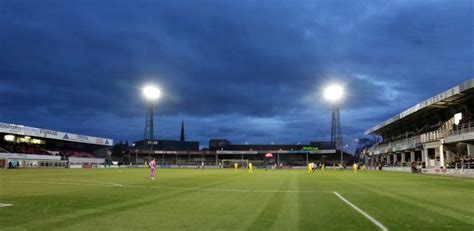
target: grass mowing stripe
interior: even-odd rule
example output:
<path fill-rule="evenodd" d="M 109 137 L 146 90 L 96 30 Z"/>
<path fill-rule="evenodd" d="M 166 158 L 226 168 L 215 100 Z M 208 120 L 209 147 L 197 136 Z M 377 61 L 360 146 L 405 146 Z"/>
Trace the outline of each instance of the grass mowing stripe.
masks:
<path fill-rule="evenodd" d="M 277 203 L 281 203 L 281 211 L 275 219 L 276 220 L 273 225 L 271 229 L 278 230 L 278 229 L 283 230 L 298 230 L 298 227 L 301 222 L 301 218 L 299 212 L 301 208 L 298 202 L 299 196 L 304 197 L 308 196 L 294 193 L 285 193 L 283 199 Z M 293 190 L 298 189 L 298 179 L 299 179 L 297 174 L 291 174 L 290 182 L 287 188 Z"/>
<path fill-rule="evenodd" d="M 33 226 L 20 226 L 20 229 L 26 228 L 29 229 L 38 229 L 44 227 L 49 227 L 52 229 L 58 226 L 64 226 L 74 224 L 98 217 L 108 215 L 112 213 L 120 213 L 146 206 L 154 202 L 159 201 L 164 202 L 162 201 L 173 199 L 177 197 L 186 195 L 195 191 L 197 191 L 197 187 L 193 188 L 189 188 L 179 191 L 171 191 L 166 193 L 153 195 L 144 197 L 138 197 L 137 199 L 129 200 L 118 203 L 108 205 L 104 205 L 89 209 L 80 210 L 76 212 L 54 217 L 44 220 Z M 214 186 L 224 184 L 231 181 L 235 181 L 236 177 L 225 179 L 208 183 L 201 186 Z M 98 186 L 115 187 L 122 189 L 124 188 L 123 186 L 109 185 L 100 185 Z M 144 185 L 144 187 L 134 187 L 137 188 L 151 188 Z M 62 181 L 57 183 L 62 184 Z M 86 185 L 90 187 L 90 184 Z"/>
<path fill-rule="evenodd" d="M 276 217 L 280 214 L 281 210 L 281 203 L 280 203 L 283 198 L 285 194 L 273 192 L 269 197 L 269 198 L 259 210 L 252 219 L 248 220 L 252 222 L 248 222 L 245 226 L 247 230 L 263 230 L 273 226 L 276 221 Z M 286 175 L 284 180 L 280 180 L 279 189 L 288 189 L 289 182 L 290 180 L 288 175 Z"/>
<path fill-rule="evenodd" d="M 437 205 L 435 201 L 433 201 L 430 203 L 424 203 L 418 200 L 412 200 L 403 195 L 399 193 L 395 193 L 386 191 L 387 190 L 376 189 L 371 185 L 361 181 L 355 182 L 344 178 L 339 179 L 358 188 L 376 193 L 382 196 L 405 203 L 409 205 L 423 209 L 427 211 L 436 213 L 443 216 L 449 217 L 453 219 L 463 223 L 474 224 L 474 220 L 471 216 L 467 215 L 463 212 L 459 212 L 449 209 L 445 208 L 441 208 Z"/>
<path fill-rule="evenodd" d="M 368 219 L 373 223 L 379 227 L 382 231 L 388 231 L 388 229 L 382 224 L 376 220 L 368 214 L 350 202 L 339 194 L 340 193 L 334 192 L 334 194 L 347 204 L 349 205 L 364 216 Z"/>
<path fill-rule="evenodd" d="M 97 207 L 88 209 L 84 209 L 80 210 L 70 213 L 62 215 L 49 218 L 36 223 L 37 224 L 26 224 L 28 225 L 17 227 L 20 229 L 27 229 L 36 230 L 42 228 L 55 229 L 55 227 L 67 226 L 99 217 L 107 215 L 115 214 L 134 210 L 144 206 L 147 206 L 152 203 L 158 201 L 162 201 L 176 198 L 177 197 L 185 195 L 189 191 L 170 191 L 170 192 L 142 197 L 138 197 L 137 199 L 127 200 L 118 203 L 98 205 Z"/>
<path fill-rule="evenodd" d="M 403 194 L 395 192 L 392 192 L 393 195 L 410 200 L 411 201 L 416 201 L 421 204 L 426 204 L 437 208 L 441 211 L 443 210 L 450 211 L 457 214 L 461 214 L 466 218 L 473 218 L 474 216 L 474 211 L 471 211 L 451 206 L 448 204 L 439 203 L 438 201 L 435 201 L 422 198 L 413 196 L 410 195 L 405 193 Z M 470 219 L 472 224 L 474 224 L 474 219 Z M 462 198 L 464 197 L 460 197 L 458 198 Z"/>

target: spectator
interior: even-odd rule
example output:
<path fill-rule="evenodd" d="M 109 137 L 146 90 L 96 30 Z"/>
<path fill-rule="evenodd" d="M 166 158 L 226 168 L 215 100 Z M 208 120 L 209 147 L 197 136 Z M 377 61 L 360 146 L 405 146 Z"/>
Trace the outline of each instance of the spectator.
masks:
<path fill-rule="evenodd" d="M 417 173 L 417 166 L 416 162 L 412 162 L 411 165 L 411 172 L 413 173 Z"/>

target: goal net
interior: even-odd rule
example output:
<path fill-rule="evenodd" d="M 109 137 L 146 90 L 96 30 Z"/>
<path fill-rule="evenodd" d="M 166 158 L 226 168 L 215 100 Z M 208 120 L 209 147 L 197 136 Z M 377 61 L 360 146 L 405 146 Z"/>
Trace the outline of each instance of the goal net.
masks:
<path fill-rule="evenodd" d="M 248 165 L 249 161 L 245 159 L 225 159 L 220 161 L 222 168 L 234 168 L 234 164 L 236 163 L 238 164 L 238 168 L 246 168 Z"/>

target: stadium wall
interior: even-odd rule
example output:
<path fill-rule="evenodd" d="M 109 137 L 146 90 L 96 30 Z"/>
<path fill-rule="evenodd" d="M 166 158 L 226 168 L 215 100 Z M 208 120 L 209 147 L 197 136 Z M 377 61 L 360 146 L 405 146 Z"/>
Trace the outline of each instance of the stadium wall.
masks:
<path fill-rule="evenodd" d="M 469 177 L 473 177 L 474 179 L 474 169 L 451 169 L 431 168 L 424 168 L 426 169 L 421 169 L 422 174 L 433 174 L 437 175 L 454 176 Z M 411 173 L 411 167 L 384 167 L 383 169 L 384 171 L 397 172 L 402 172 Z"/>
<path fill-rule="evenodd" d="M 411 172 L 411 167 L 383 167 L 382 170 L 396 172 Z"/>
<path fill-rule="evenodd" d="M 72 164 L 85 164 L 83 163 L 92 164 L 104 164 L 105 160 L 104 158 L 83 158 L 73 157 L 69 157 L 69 163 Z"/>
<path fill-rule="evenodd" d="M 438 168 L 434 169 L 430 168 L 432 169 L 422 169 L 422 173 L 428 174 L 441 175 L 449 176 L 466 177 L 474 178 L 474 169 L 442 169 Z"/>

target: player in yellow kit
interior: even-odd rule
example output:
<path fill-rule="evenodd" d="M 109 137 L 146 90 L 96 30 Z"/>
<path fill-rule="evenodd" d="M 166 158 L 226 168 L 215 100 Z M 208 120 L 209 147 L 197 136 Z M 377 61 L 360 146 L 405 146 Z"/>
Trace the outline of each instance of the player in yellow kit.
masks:
<path fill-rule="evenodd" d="M 236 173 L 238 170 L 238 163 L 234 163 L 234 169 Z"/>
<path fill-rule="evenodd" d="M 356 173 L 357 173 L 358 165 L 359 164 L 355 163 L 353 165 L 353 172 Z"/>
<path fill-rule="evenodd" d="M 253 167 L 252 163 L 249 163 L 248 168 L 249 173 L 253 173 Z"/>
<path fill-rule="evenodd" d="M 361 170 L 366 170 L 366 166 L 367 165 L 363 164 Z"/>
<path fill-rule="evenodd" d="M 308 173 L 312 173 L 313 163 L 308 163 Z"/>

